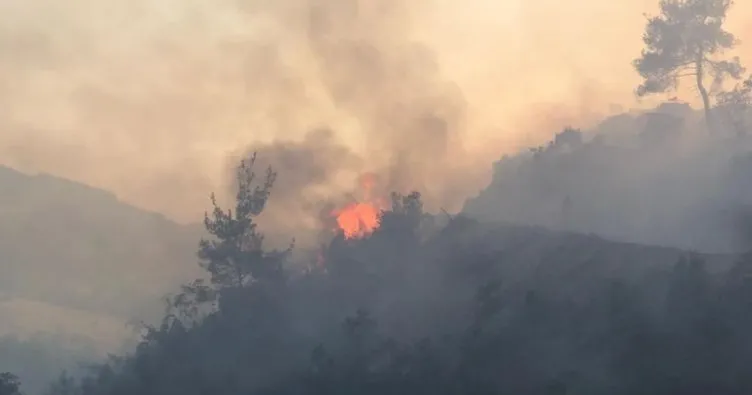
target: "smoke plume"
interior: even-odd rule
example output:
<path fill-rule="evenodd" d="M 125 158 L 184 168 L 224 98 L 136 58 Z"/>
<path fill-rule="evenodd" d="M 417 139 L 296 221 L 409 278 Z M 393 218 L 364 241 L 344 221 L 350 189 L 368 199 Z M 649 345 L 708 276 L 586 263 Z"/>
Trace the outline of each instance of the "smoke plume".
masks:
<path fill-rule="evenodd" d="M 375 172 L 388 190 L 419 189 L 431 208 L 456 209 L 489 181 L 491 162 L 505 153 L 545 141 L 565 124 L 588 126 L 617 107 L 635 107 L 632 91 L 638 80 L 629 63 L 639 53 L 645 12 L 655 11 L 655 0 L 579 1 L 564 3 L 548 0 L 468 0 L 374 1 L 352 0 L 309 1 L 166 0 L 162 1 L 72 0 L 64 4 L 50 0 L 7 0 L 0 5 L 0 155 L 3 163 L 25 170 L 49 172 L 114 191 L 125 200 L 184 221 L 195 221 L 206 207 L 210 190 L 229 195 L 228 170 L 238 155 L 259 150 L 259 158 L 279 168 L 278 188 L 279 212 L 297 210 L 303 217 L 316 215 L 316 199 L 350 191 L 360 172 Z M 752 6 L 740 3 L 734 6 L 728 27 L 742 40 L 739 53 L 750 63 L 748 40 L 752 40 Z M 297 208 L 291 205 L 296 197 L 303 197 Z"/>

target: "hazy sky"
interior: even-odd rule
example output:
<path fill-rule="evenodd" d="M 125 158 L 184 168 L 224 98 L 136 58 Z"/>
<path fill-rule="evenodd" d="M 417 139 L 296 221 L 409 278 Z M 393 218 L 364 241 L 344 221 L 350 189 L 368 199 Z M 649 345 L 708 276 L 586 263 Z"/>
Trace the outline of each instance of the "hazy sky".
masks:
<path fill-rule="evenodd" d="M 425 146 L 424 138 L 405 139 L 406 122 L 390 123 L 391 114 L 433 111 L 449 123 L 446 141 L 456 147 L 434 155 L 437 165 L 418 168 L 407 182 L 441 183 L 432 196 L 449 206 L 485 185 L 491 162 L 505 152 L 538 143 L 566 124 L 583 126 L 614 110 L 615 106 L 635 107 L 632 90 L 638 80 L 629 63 L 639 53 L 645 12 L 652 12 L 658 0 L 504 0 L 425 0 L 413 1 L 319 0 L 5 0 L 0 3 L 0 162 L 19 168 L 45 171 L 111 190 L 125 200 L 185 220 L 200 219 L 209 191 L 225 188 L 229 158 L 263 141 L 299 139 L 315 128 L 330 128 L 341 144 L 359 156 L 359 165 L 350 169 L 390 168 L 384 164 L 406 159 L 379 153 L 408 145 Z M 748 65 L 752 60 L 752 3 L 739 2 L 732 11 L 728 26 L 743 42 L 739 51 Z M 333 42 L 344 39 L 362 42 L 357 51 L 344 52 Z M 329 177 L 316 186 L 324 188 L 346 182 Z M 424 42 L 425 48 L 412 48 L 412 41 Z M 414 161 L 431 159 L 426 153 Z M 367 61 L 373 55 L 378 68 Z"/>

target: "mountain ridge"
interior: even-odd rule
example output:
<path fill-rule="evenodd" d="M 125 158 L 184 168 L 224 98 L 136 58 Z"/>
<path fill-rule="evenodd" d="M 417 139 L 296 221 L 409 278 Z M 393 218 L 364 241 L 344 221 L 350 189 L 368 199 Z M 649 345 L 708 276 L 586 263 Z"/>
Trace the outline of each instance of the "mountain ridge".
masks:
<path fill-rule="evenodd" d="M 111 192 L 44 173 L 31 175 L 0 165 L 0 260 L 0 268 L 5 274 L 0 277 L 0 291 L 7 295 L 90 311 L 124 316 L 137 315 L 140 304 L 153 304 L 153 300 L 182 281 L 174 276 L 191 271 L 196 266 L 195 249 L 200 233 L 199 226 L 177 224 L 161 214 L 144 210 L 121 201 Z"/>

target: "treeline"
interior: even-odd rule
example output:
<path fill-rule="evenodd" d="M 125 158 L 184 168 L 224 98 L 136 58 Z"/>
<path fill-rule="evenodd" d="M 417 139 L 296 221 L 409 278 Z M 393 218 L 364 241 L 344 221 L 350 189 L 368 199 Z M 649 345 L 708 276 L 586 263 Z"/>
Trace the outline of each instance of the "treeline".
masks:
<path fill-rule="evenodd" d="M 423 212 L 419 194 L 393 197 L 393 207 L 383 213 L 381 226 L 372 236 L 361 240 L 335 239 L 323 253 L 323 260 L 305 269 L 288 261 L 289 251 L 267 251 L 253 219 L 262 212 L 273 183 L 273 172 L 261 186 L 252 185 L 253 171 L 247 162 L 238 169 L 239 192 L 236 207 L 229 212 L 217 207 L 204 222 L 212 237 L 200 243 L 199 255 L 212 281 L 196 281 L 171 300 L 169 311 L 160 327 L 147 327 L 142 343 L 129 355 L 114 357 L 79 380 L 65 375 L 50 387 L 49 395 L 290 394 L 658 394 L 748 394 L 752 389 L 752 313 L 752 259 L 742 256 L 730 271 L 710 274 L 699 255 L 630 275 L 616 270 L 607 275 L 580 274 L 586 280 L 574 289 L 558 273 L 599 264 L 597 256 L 584 257 L 576 250 L 563 247 L 555 257 L 556 269 L 529 277 L 515 277 L 508 266 L 521 260 L 497 250 L 491 242 L 484 248 L 466 237 L 478 233 L 481 225 L 468 219 L 434 217 Z"/>

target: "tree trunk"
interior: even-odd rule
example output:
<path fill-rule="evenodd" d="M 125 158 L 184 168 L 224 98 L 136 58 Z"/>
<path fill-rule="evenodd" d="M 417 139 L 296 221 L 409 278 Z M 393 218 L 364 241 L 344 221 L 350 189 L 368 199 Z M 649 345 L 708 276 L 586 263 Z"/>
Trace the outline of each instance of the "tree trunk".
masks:
<path fill-rule="evenodd" d="M 711 117 L 711 106 L 708 92 L 704 86 L 703 80 L 704 76 L 703 61 L 704 56 L 701 52 L 696 64 L 696 81 L 697 87 L 702 99 L 706 124 L 709 133 L 713 133 L 713 123 Z"/>

